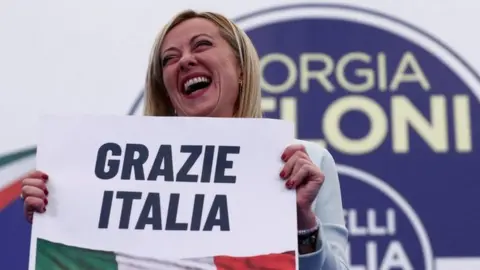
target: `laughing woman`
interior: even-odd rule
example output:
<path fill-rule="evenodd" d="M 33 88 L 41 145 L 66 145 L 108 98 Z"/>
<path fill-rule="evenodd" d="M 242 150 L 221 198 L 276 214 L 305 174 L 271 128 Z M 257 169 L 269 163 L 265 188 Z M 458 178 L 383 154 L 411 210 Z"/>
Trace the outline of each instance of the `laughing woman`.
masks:
<path fill-rule="evenodd" d="M 199 13 L 192 11 L 186 11 L 177 15 L 159 34 L 153 47 L 146 82 L 146 97 L 145 116 L 196 116 L 261 118 L 261 96 L 259 62 L 257 53 L 248 36 L 231 21 L 219 14 L 209 12 Z M 335 162 L 328 151 L 315 144 L 299 140 L 287 147 L 281 157 L 285 163 L 279 174 L 284 180 L 285 188 L 297 190 L 297 219 L 298 229 L 296 233 L 298 237 L 300 270 L 340 270 L 349 269 L 346 262 L 347 232 L 344 221 L 340 187 Z M 35 171 L 22 178 L 22 196 L 25 202 L 25 214 L 28 220 L 32 221 L 33 212 L 46 212 L 48 192 L 46 183 L 48 176 L 45 172 Z"/>

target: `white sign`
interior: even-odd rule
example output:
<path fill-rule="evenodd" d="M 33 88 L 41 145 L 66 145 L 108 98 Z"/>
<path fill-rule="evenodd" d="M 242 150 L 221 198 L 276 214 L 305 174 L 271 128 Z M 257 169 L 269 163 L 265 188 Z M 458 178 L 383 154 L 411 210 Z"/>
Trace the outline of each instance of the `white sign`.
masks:
<path fill-rule="evenodd" d="M 280 158 L 284 148 L 294 140 L 293 127 L 289 122 L 270 119 L 240 119 L 117 116 L 49 116 L 44 119 L 38 142 L 37 169 L 48 173 L 49 202 L 46 213 L 34 215 L 29 269 L 57 269 L 62 264 L 74 269 L 111 269 L 137 269 L 128 267 L 132 265 L 162 269 L 186 269 L 191 266 L 200 269 L 217 269 L 219 265 L 237 263 L 254 258 L 260 264 L 269 261 L 287 261 L 280 269 L 295 269 L 297 244 L 295 192 L 285 188 L 278 174 L 283 164 Z"/>

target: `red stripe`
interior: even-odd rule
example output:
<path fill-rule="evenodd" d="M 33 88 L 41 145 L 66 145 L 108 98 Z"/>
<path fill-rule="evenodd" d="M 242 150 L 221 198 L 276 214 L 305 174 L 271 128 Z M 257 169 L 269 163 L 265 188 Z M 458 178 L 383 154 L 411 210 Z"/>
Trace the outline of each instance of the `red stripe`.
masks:
<path fill-rule="evenodd" d="M 11 203 L 17 199 L 18 199 L 21 193 L 21 181 L 17 181 L 9 185 L 0 191 L 0 211 L 2 210 Z"/>
<path fill-rule="evenodd" d="M 295 254 L 296 253 L 293 251 L 277 254 L 271 254 L 248 257 L 214 256 L 214 262 L 218 270 L 246 270 L 244 269 L 253 270 L 269 269 L 284 270 L 295 270 L 296 267 Z"/>

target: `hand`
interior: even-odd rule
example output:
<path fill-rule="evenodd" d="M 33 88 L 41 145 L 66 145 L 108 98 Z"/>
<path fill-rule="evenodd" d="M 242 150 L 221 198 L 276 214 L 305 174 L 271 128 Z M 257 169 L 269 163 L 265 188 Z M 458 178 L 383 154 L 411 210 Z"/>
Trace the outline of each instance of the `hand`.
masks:
<path fill-rule="evenodd" d="M 316 226 L 316 217 L 312 210 L 312 205 L 324 181 L 325 177 L 318 167 L 312 162 L 303 145 L 299 144 L 288 146 L 283 152 L 282 159 L 285 163 L 280 175 L 283 179 L 287 180 L 285 184 L 288 189 L 296 189 L 297 197 L 297 202 L 298 224 L 299 229 L 309 229 Z"/>
<path fill-rule="evenodd" d="M 22 186 L 22 196 L 24 200 L 24 213 L 27 221 L 31 223 L 33 218 L 33 213 L 36 212 L 42 213 L 45 212 L 48 202 L 47 198 L 48 192 L 46 185 L 46 181 L 48 180 L 48 175 L 40 171 L 34 171 L 29 173 L 21 178 Z"/>

